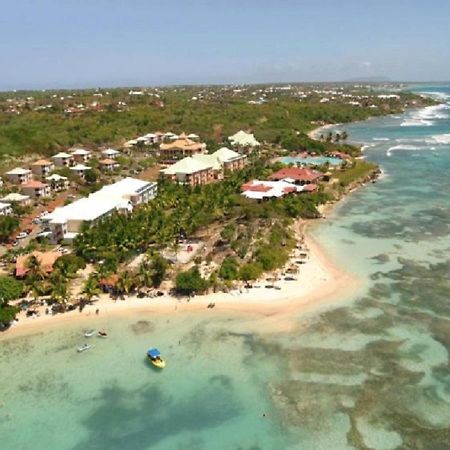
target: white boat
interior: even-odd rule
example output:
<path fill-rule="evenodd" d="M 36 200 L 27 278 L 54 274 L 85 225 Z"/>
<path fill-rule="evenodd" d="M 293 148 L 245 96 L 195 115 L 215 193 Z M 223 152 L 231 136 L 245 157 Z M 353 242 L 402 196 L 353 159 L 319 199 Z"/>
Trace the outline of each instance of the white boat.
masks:
<path fill-rule="evenodd" d="M 92 346 L 88 344 L 83 344 L 82 346 L 78 347 L 77 351 L 79 352 L 83 352 L 88 350 L 92 348 L 94 346 Z"/>
<path fill-rule="evenodd" d="M 98 337 L 105 338 L 109 337 L 108 336 L 107 332 L 105 331 L 98 331 Z"/>
<path fill-rule="evenodd" d="M 87 330 L 86 332 L 85 330 L 84 336 L 87 337 L 91 337 L 95 334 L 95 330 Z"/>

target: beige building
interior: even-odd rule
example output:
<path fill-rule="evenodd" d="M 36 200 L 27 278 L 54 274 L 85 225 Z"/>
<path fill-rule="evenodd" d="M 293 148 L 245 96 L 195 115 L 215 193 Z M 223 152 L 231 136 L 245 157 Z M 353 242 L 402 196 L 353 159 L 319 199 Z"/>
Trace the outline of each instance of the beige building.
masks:
<path fill-rule="evenodd" d="M 22 185 L 21 188 L 22 193 L 32 198 L 40 198 L 50 196 L 51 190 L 49 185 L 36 180 L 32 180 Z"/>
<path fill-rule="evenodd" d="M 195 159 L 192 157 L 186 157 L 169 167 L 160 171 L 160 174 L 165 178 L 171 180 L 171 181 L 193 186 L 207 184 L 217 179 L 212 164 Z"/>
<path fill-rule="evenodd" d="M 60 152 L 52 157 L 52 161 L 53 160 L 56 167 L 70 167 L 73 163 L 73 159 L 72 155 L 69 154 L 64 152 Z"/>
<path fill-rule="evenodd" d="M 5 174 L 6 178 L 12 183 L 17 184 L 21 184 L 28 183 L 32 178 L 32 174 L 31 170 L 27 169 L 19 168 L 19 167 L 10 171 Z"/>
<path fill-rule="evenodd" d="M 46 160 L 42 159 L 35 162 L 31 165 L 31 169 L 33 173 L 37 176 L 42 177 L 44 177 L 48 176 L 55 166 L 54 166 L 53 162 Z"/>
<path fill-rule="evenodd" d="M 113 159 L 107 158 L 100 161 L 99 162 L 100 169 L 103 171 L 112 171 L 119 167 L 119 164 Z"/>
<path fill-rule="evenodd" d="M 226 148 L 222 148 L 211 154 L 195 154 L 191 157 L 184 158 L 171 166 L 160 171 L 161 175 L 167 179 L 184 184 L 193 185 L 205 184 L 223 179 L 225 173 L 242 169 L 246 165 L 247 157 Z"/>
<path fill-rule="evenodd" d="M 85 163 L 91 159 L 91 152 L 87 150 L 80 148 L 78 148 L 71 152 L 74 161 L 78 163 Z"/>

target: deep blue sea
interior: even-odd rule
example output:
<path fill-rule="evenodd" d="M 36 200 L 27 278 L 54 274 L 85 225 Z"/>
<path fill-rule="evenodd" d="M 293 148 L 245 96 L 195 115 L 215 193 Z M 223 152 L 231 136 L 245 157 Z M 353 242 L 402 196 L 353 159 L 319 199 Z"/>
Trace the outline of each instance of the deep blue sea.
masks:
<path fill-rule="evenodd" d="M 364 157 L 381 165 L 383 178 L 349 195 L 313 232 L 337 264 L 362 279 L 362 288 L 354 298 L 337 298 L 333 305 L 292 319 L 295 325 L 286 332 L 274 331 L 259 317 L 216 314 L 131 315 L 120 318 L 99 318 L 96 325 L 109 328 L 111 338 L 98 341 L 94 350 L 80 355 L 73 350 L 80 342 L 80 324 L 68 324 L 32 335 L 0 340 L 0 450 L 147 450 L 188 449 L 197 450 L 266 450 L 270 449 L 333 450 L 450 449 L 450 86 L 422 86 L 413 88 L 442 101 L 442 105 L 344 126 L 353 141 L 365 144 Z M 158 344 L 169 363 L 164 371 L 158 374 L 146 364 L 144 354 L 148 346 Z"/>

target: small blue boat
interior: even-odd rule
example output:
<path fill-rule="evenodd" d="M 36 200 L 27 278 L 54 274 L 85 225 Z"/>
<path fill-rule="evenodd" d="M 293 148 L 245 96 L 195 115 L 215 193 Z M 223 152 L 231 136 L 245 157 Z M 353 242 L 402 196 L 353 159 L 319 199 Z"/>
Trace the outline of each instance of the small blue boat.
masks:
<path fill-rule="evenodd" d="M 161 368 L 161 369 L 165 367 L 166 363 L 165 362 L 161 357 L 161 355 L 160 351 L 156 348 L 152 348 L 147 351 L 147 356 L 151 363 L 156 367 Z"/>

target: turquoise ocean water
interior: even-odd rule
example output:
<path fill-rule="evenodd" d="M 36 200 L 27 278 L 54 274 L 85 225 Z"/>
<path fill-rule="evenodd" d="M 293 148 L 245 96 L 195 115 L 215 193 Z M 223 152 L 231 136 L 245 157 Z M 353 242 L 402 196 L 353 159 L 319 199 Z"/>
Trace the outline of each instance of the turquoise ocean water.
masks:
<path fill-rule="evenodd" d="M 288 332 L 271 332 L 258 317 L 229 315 L 211 309 L 203 314 L 131 315 L 124 318 L 99 318 L 95 326 L 108 328 L 111 336 L 106 340 L 94 339 L 95 349 L 80 355 L 74 350 L 83 340 L 80 324 L 72 324 L 28 336 L 0 341 L 0 450 L 178 449 L 300 449 L 304 450 L 341 449 L 415 449 L 438 450 L 450 448 L 450 109 L 450 87 L 429 86 L 416 88 L 442 100 L 443 105 L 387 118 L 375 119 L 345 127 L 353 140 L 366 144 L 365 156 L 381 165 L 384 177 L 349 196 L 314 231 L 315 238 L 326 247 L 333 259 L 347 270 L 362 277 L 365 286 L 355 298 L 337 299 L 333 307 L 294 318 L 296 326 Z M 146 348 L 157 345 L 169 362 L 165 371 L 155 372 L 145 361 Z"/>

